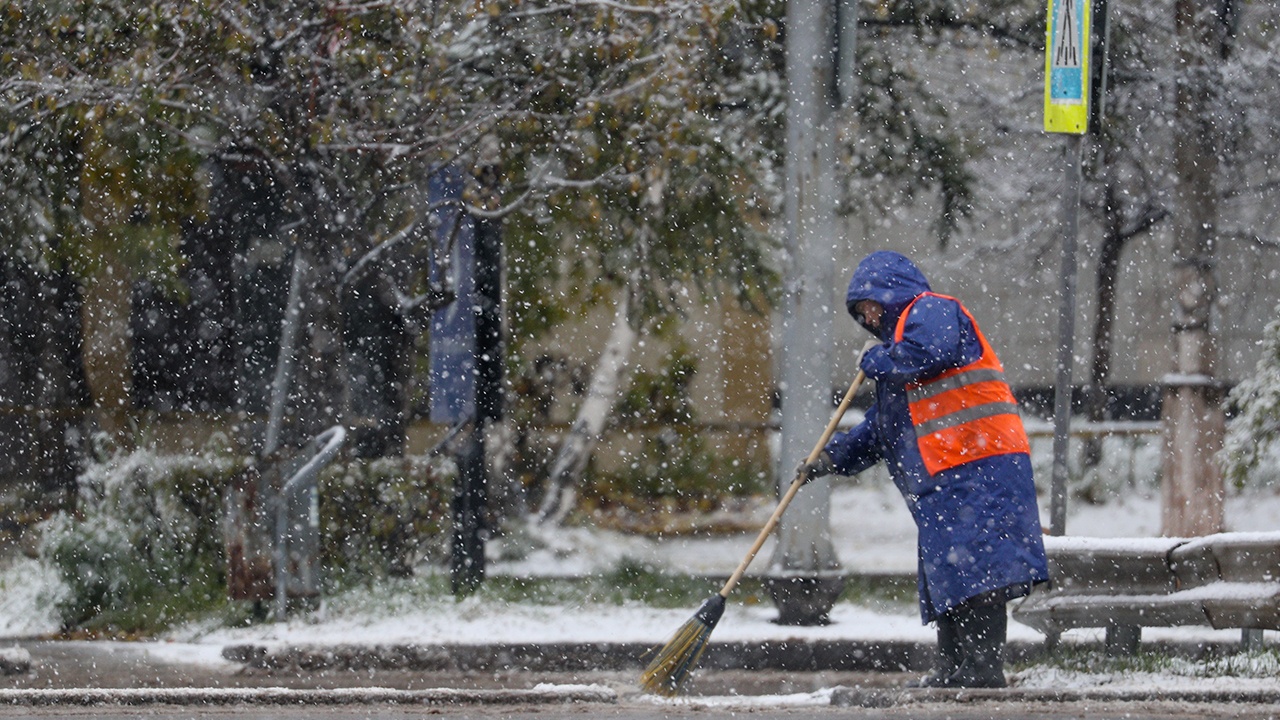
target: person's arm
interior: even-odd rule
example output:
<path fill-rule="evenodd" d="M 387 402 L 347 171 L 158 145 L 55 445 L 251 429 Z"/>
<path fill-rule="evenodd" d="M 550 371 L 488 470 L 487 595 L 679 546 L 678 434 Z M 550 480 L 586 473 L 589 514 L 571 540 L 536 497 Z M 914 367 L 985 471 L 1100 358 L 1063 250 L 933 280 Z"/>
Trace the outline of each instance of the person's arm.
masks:
<path fill-rule="evenodd" d="M 860 367 L 872 379 L 904 383 L 928 378 L 948 369 L 961 366 L 976 359 L 981 353 L 981 346 L 977 342 L 970 322 L 956 302 L 943 298 L 930 296 L 919 299 L 910 309 L 904 327 L 901 341 L 883 344 L 869 350 L 863 356 Z"/>
<path fill-rule="evenodd" d="M 876 429 L 876 409 L 873 405 L 867 412 L 862 422 L 846 432 L 835 434 L 824 450 L 831 461 L 831 468 L 835 474 L 850 476 L 858 474 L 876 464 L 881 458 L 880 446 Z"/>

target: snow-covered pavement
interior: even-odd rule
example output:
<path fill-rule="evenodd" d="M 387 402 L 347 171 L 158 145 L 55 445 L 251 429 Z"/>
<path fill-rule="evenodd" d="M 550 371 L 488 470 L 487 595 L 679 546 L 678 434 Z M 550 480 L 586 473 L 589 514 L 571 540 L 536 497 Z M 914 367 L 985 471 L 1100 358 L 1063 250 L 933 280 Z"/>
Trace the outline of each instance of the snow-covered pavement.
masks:
<path fill-rule="evenodd" d="M 457 645 L 565 643 L 662 644 L 697 608 L 664 609 L 638 603 L 565 605 L 499 601 L 479 595 L 461 601 L 376 587 L 328 599 L 320 612 L 288 621 L 233 628 L 203 622 L 180 627 L 161 640 L 133 646 L 161 662 L 226 665 L 220 651 L 231 644 L 272 647 L 343 645 Z M 604 573 L 627 559 L 667 572 L 723 577 L 734 568 L 753 537 L 749 534 L 713 537 L 679 537 L 657 540 L 592 529 L 579 528 L 541 534 L 526 552 L 494 546 L 491 574 L 568 576 Z M 832 535 L 842 562 L 853 573 L 911 573 L 914 565 L 914 531 L 896 492 L 882 484 L 836 488 L 832 500 Z M 836 641 L 931 643 L 934 631 L 921 625 L 911 606 L 838 604 L 831 612 L 831 624 L 820 627 L 786 627 L 775 624 L 776 611 L 771 605 L 732 605 L 714 633 L 713 642 Z M 1191 665 L 1148 672 L 1097 673 L 1033 667 L 1014 678 L 1023 688 L 1104 687 L 1144 687 L 1280 689 L 1279 671 L 1246 666 L 1211 677 L 1198 676 L 1204 669 Z M 53 630 L 57 621 L 49 613 L 49 596 L 57 591 L 55 577 L 32 560 L 21 559 L 0 573 L 0 637 L 28 636 Z M 1111 505 L 1074 507 L 1068 525 L 1073 535 L 1153 536 L 1158 525 L 1158 504 L 1153 498 L 1133 497 Z M 1233 498 L 1228 505 L 1229 529 L 1242 531 L 1273 530 L 1280 503 L 1271 497 Z M 1215 631 L 1208 628 L 1144 629 L 1143 641 L 1230 642 L 1239 640 L 1239 631 Z M 1042 639 L 1038 632 L 1014 622 L 1009 631 L 1010 642 L 1037 643 Z M 1064 640 L 1101 640 L 1101 631 L 1072 631 Z M 767 545 L 752 571 L 762 572 L 770 556 Z M 1273 647 L 1278 634 L 1268 631 L 1264 641 Z M 1275 662 L 1274 651 L 1256 662 Z"/>

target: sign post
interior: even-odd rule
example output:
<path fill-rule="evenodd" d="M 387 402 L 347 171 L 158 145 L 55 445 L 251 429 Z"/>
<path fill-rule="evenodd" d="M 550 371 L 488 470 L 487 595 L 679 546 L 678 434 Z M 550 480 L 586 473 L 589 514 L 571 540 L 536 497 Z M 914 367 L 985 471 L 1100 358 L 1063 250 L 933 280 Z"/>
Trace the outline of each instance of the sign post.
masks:
<path fill-rule="evenodd" d="M 501 259 L 501 234 L 497 220 L 477 220 L 462 210 L 461 201 L 464 177 L 449 167 L 433 175 L 428 185 L 429 199 L 437 220 L 435 241 L 447 247 L 452 237 L 451 260 L 447 268 L 453 275 L 446 284 L 455 290 L 456 300 L 431 316 L 431 347 L 430 420 L 454 426 L 469 425 L 457 455 L 458 472 L 452 506 L 451 587 L 455 595 L 464 596 L 478 588 L 485 576 L 484 547 L 488 481 L 485 460 L 485 427 L 502 417 Z"/>
<path fill-rule="evenodd" d="M 1074 347 L 1077 268 L 1078 215 L 1081 195 L 1083 134 L 1087 132 L 1089 116 L 1090 18 L 1090 0 L 1049 0 L 1046 35 L 1044 123 L 1045 132 L 1066 134 L 1066 174 L 1061 208 L 1062 252 L 1059 316 L 1059 347 L 1055 388 L 1053 458 L 1050 515 L 1050 534 L 1064 536 L 1066 529 L 1066 508 Z"/>

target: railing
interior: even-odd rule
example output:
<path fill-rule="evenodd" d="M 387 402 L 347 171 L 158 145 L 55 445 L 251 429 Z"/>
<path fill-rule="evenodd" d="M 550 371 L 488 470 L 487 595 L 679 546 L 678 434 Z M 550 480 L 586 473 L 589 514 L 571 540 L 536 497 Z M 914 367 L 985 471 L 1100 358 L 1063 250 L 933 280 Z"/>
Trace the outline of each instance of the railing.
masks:
<path fill-rule="evenodd" d="M 278 494 L 274 498 L 274 548 L 273 553 L 275 581 L 274 616 L 277 621 L 283 621 L 287 612 L 287 601 L 290 578 L 290 509 L 301 504 L 295 501 L 305 498 L 308 514 L 306 523 L 294 523 L 318 532 L 317 485 L 316 481 L 321 470 L 337 456 L 345 439 L 346 431 L 342 426 L 334 426 L 318 435 L 308 442 L 290 462 L 295 464 L 301 461 L 302 465 L 295 470 L 283 484 Z"/>
<path fill-rule="evenodd" d="M 1104 421 L 1100 422 L 1072 421 L 1069 434 L 1073 437 L 1092 437 L 1112 435 L 1157 435 L 1163 433 L 1163 423 L 1159 421 Z M 1054 432 L 1052 423 L 1040 420 L 1024 418 L 1024 427 L 1029 437 L 1052 437 Z"/>

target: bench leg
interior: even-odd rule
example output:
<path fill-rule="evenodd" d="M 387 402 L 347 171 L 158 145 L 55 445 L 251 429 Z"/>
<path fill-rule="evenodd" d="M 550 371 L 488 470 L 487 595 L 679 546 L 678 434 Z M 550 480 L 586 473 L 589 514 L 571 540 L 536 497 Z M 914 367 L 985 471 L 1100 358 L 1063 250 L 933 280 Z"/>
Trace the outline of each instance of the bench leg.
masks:
<path fill-rule="evenodd" d="M 1242 628 L 1241 649 L 1245 651 L 1257 651 L 1262 649 L 1264 644 L 1264 633 L 1263 629 L 1251 628 Z"/>
<path fill-rule="evenodd" d="M 1045 633 L 1043 648 L 1045 655 L 1053 655 L 1060 647 L 1062 632 L 1059 630 L 1053 630 Z"/>
<path fill-rule="evenodd" d="M 1114 657 L 1134 655 L 1138 649 L 1141 637 L 1141 626 L 1121 624 L 1108 624 L 1106 628 L 1105 643 L 1106 655 Z"/>

